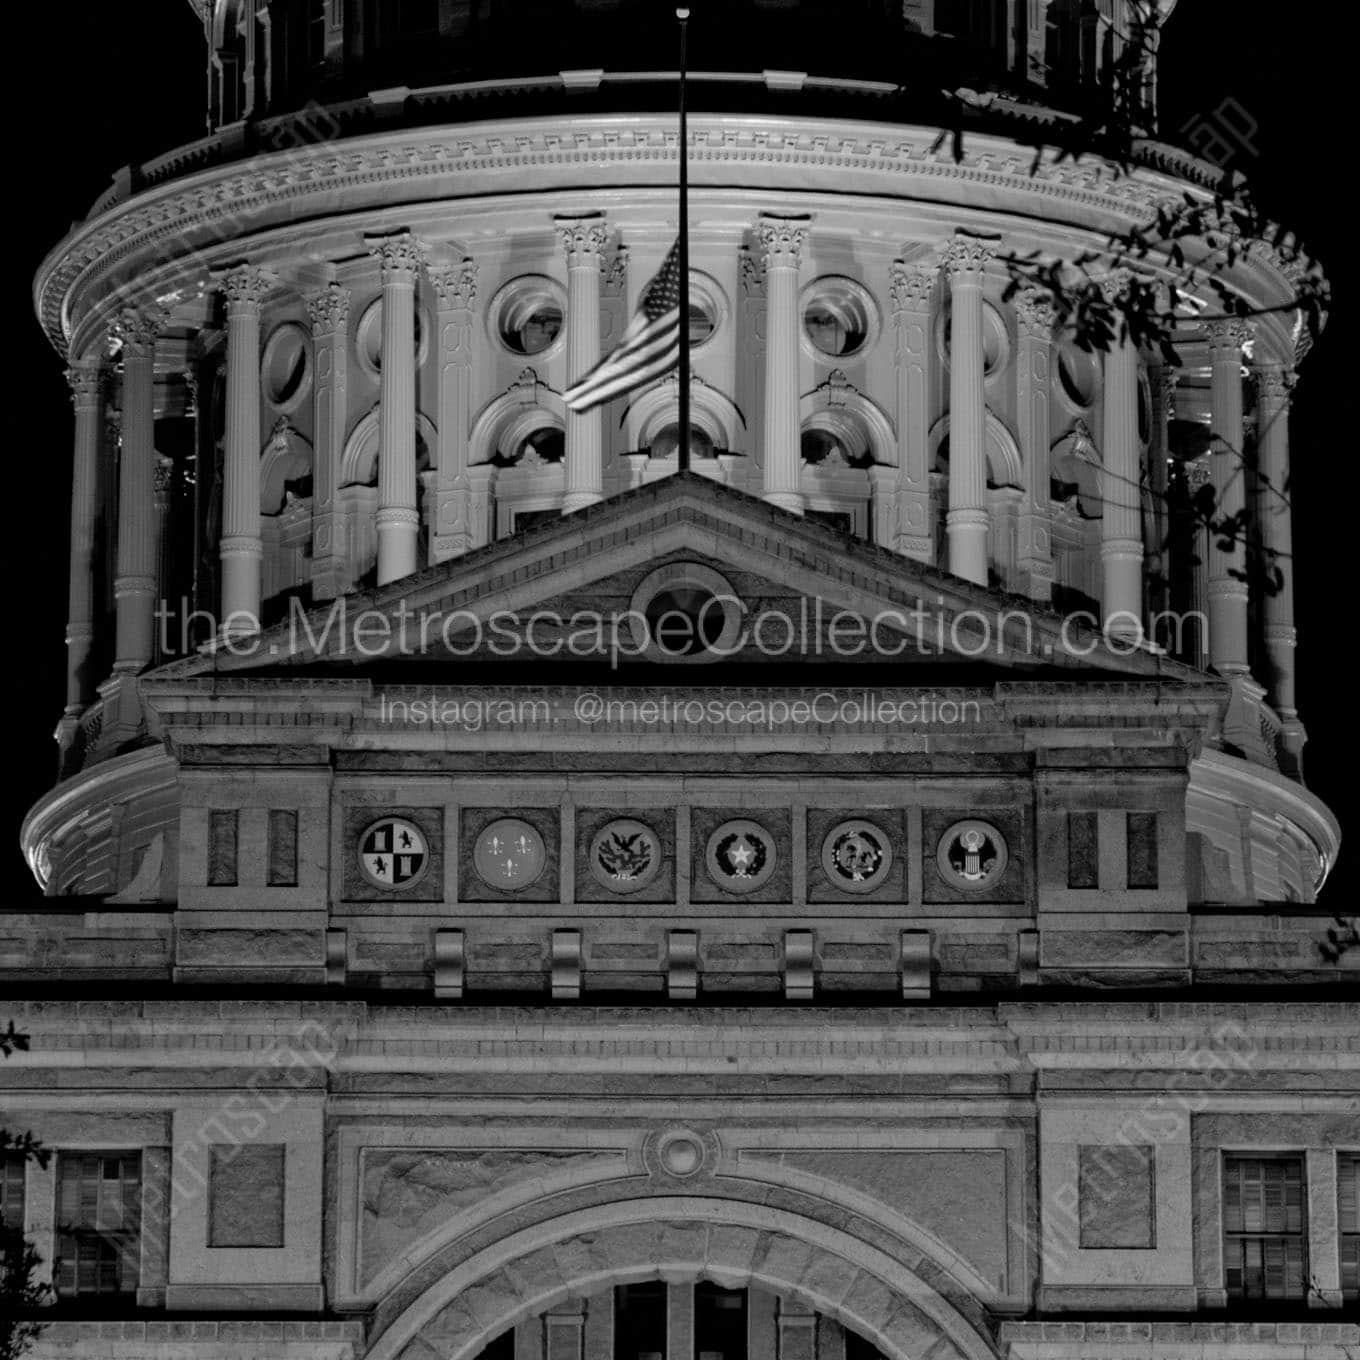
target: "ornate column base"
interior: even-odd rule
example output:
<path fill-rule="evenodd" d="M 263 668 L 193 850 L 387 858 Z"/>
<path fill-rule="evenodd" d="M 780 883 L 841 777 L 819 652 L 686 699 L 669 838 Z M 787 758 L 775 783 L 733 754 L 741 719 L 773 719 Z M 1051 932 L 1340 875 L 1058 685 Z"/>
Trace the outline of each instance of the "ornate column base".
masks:
<path fill-rule="evenodd" d="M 562 505 L 562 515 L 568 515 L 602 502 L 604 498 L 602 494 L 588 491 L 568 491 L 564 497 Z"/>
<path fill-rule="evenodd" d="M 235 636 L 260 631 L 262 540 L 255 537 L 223 538 L 221 549 L 222 582 L 221 597 L 222 617 L 219 621 L 219 633 Z"/>
<path fill-rule="evenodd" d="M 801 493 L 795 492 L 767 491 L 762 494 L 762 499 L 794 514 L 803 515 L 805 511 L 804 498 Z"/>
<path fill-rule="evenodd" d="M 948 510 L 946 521 L 949 549 L 949 569 L 951 574 L 985 587 L 988 583 L 988 534 L 990 519 L 987 510 L 975 509 Z"/>
<path fill-rule="evenodd" d="M 387 507 L 379 509 L 376 517 L 378 548 L 377 582 L 380 587 L 414 574 L 418 568 L 419 513 L 415 508 Z"/>

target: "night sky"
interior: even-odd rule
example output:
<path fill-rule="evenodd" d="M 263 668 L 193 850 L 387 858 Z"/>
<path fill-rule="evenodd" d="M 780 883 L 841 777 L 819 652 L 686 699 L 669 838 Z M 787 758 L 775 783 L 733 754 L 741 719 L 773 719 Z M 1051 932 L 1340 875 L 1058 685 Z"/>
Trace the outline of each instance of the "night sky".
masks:
<path fill-rule="evenodd" d="M 38 894 L 17 848 L 23 812 L 54 782 L 56 750 L 51 734 L 63 705 L 72 416 L 61 364 L 33 319 L 30 281 L 42 258 L 107 186 L 116 170 L 203 135 L 204 58 L 199 27 L 185 0 L 141 0 L 126 6 L 96 0 L 9 6 L 8 256 L 6 314 L 11 317 L 10 388 L 4 411 L 10 480 L 4 500 L 13 520 L 5 543 L 11 592 L 6 707 L 11 733 L 4 785 L 0 886 L 9 904 Z M 1334 290 L 1333 320 L 1303 368 L 1292 429 L 1300 708 L 1311 737 L 1305 756 L 1307 782 L 1350 828 L 1352 680 L 1351 631 L 1342 608 L 1354 590 L 1353 492 L 1336 483 L 1333 463 L 1348 458 L 1357 416 L 1357 376 L 1346 366 L 1355 322 L 1354 167 L 1347 158 L 1353 128 L 1356 48 L 1352 5 L 1288 6 L 1269 0 L 1182 0 L 1162 39 L 1162 123 L 1169 140 L 1192 118 L 1234 118 L 1248 135 L 1232 164 L 1250 174 L 1264 202 L 1310 241 L 1327 266 Z M 1353 911 L 1353 887 L 1360 879 L 1360 844 L 1349 844 L 1322 900 L 1331 911 Z M 692 5 L 698 23 L 707 5 Z"/>

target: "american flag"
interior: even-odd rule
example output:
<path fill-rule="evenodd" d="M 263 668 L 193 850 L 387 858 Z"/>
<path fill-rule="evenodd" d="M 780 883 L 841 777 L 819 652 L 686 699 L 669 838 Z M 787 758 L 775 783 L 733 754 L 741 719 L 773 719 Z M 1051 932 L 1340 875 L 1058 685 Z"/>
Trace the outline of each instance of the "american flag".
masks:
<path fill-rule="evenodd" d="M 615 350 L 564 392 L 564 402 L 573 412 L 584 412 L 667 373 L 678 362 L 680 351 L 681 285 L 679 255 L 680 243 L 677 239 L 661 268 L 646 288 L 636 313 Z"/>

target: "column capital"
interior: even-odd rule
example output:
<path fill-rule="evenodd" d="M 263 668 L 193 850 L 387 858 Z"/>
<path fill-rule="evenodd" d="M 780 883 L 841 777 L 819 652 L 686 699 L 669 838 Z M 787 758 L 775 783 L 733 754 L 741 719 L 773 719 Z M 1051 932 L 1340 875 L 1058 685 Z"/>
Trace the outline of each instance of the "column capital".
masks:
<path fill-rule="evenodd" d="M 1263 404 L 1284 405 L 1290 401 L 1297 379 L 1294 366 L 1286 364 L 1261 364 L 1255 371 L 1259 398 Z"/>
<path fill-rule="evenodd" d="M 602 212 L 576 216 L 566 215 L 554 216 L 553 223 L 564 251 L 569 269 L 590 268 L 603 269 L 607 236 L 605 217 Z"/>
<path fill-rule="evenodd" d="M 155 342 L 168 323 L 168 314 L 164 309 L 128 307 L 119 312 L 110 329 L 110 338 L 126 357 L 151 357 L 154 351 Z"/>
<path fill-rule="evenodd" d="M 790 217 L 766 213 L 761 213 L 756 230 L 762 256 L 766 268 L 797 268 L 811 219 L 807 216 Z"/>
<path fill-rule="evenodd" d="M 469 258 L 457 263 L 429 266 L 427 271 L 431 284 L 435 291 L 439 311 L 472 310 L 476 301 L 478 289 L 478 267 L 476 261 Z"/>
<path fill-rule="evenodd" d="M 1051 294 L 1047 289 L 1031 288 L 1023 291 L 1017 295 L 1015 302 L 1016 315 L 1021 337 L 1045 341 L 1051 340 L 1057 311 Z"/>
<path fill-rule="evenodd" d="M 214 274 L 211 280 L 226 300 L 228 315 L 247 313 L 257 313 L 263 301 L 275 284 L 275 276 L 263 268 L 246 263 L 241 263 Z"/>
<path fill-rule="evenodd" d="M 1134 287 L 1136 276 L 1133 270 L 1126 267 L 1120 267 L 1110 271 L 1099 278 L 1096 282 L 1105 301 L 1115 304 L 1128 299 Z"/>
<path fill-rule="evenodd" d="M 929 309 L 937 272 L 935 268 L 908 264 L 905 260 L 897 259 L 890 264 L 890 293 L 893 312 L 897 314 L 925 311 Z"/>
<path fill-rule="evenodd" d="M 1250 322 L 1240 318 L 1224 318 L 1203 323 L 1203 329 L 1213 361 L 1218 361 L 1239 358 L 1244 347 L 1254 338 L 1255 328 Z"/>
<path fill-rule="evenodd" d="M 350 290 L 333 281 L 324 288 L 308 293 L 305 300 L 314 338 L 325 338 L 343 333 L 347 327 L 351 300 Z"/>
<path fill-rule="evenodd" d="M 424 244 L 409 230 L 404 228 L 388 233 L 371 233 L 364 236 L 365 248 L 380 262 L 382 284 L 414 284 L 425 258 Z"/>
<path fill-rule="evenodd" d="M 1000 244 L 1000 239 L 976 236 L 968 233 L 959 232 L 955 234 L 945 246 L 941 254 L 942 263 L 952 279 L 979 282 L 988 264 L 995 256 Z"/>
<path fill-rule="evenodd" d="M 64 373 L 70 388 L 73 404 L 77 410 L 97 410 L 101 398 L 105 374 L 101 358 L 96 357 L 74 360 Z"/>

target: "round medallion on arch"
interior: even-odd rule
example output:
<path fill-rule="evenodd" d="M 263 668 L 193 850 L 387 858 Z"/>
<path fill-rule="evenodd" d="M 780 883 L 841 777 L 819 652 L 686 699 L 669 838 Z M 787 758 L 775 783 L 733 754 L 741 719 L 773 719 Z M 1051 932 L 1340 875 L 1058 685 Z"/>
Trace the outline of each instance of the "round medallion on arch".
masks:
<path fill-rule="evenodd" d="M 662 848 L 658 835 L 647 824 L 631 819 L 615 819 L 604 826 L 593 838 L 589 854 L 589 865 L 592 874 L 598 882 L 611 891 L 626 894 L 639 891 L 652 881 L 661 866 Z"/>
<path fill-rule="evenodd" d="M 822 847 L 822 867 L 832 884 L 845 891 L 867 893 L 882 884 L 893 864 L 893 852 L 889 836 L 874 823 L 860 818 L 839 823 L 828 832 Z"/>
<path fill-rule="evenodd" d="M 718 1152 L 716 1140 L 712 1135 L 698 1132 L 688 1128 L 674 1128 L 650 1135 L 643 1149 L 644 1163 L 649 1173 L 677 1179 L 689 1179 L 712 1167 L 716 1163 Z"/>
<path fill-rule="evenodd" d="M 429 865 L 429 847 L 423 831 L 410 819 L 399 817 L 385 817 L 371 824 L 361 833 L 358 849 L 358 860 L 361 873 L 370 884 L 383 890 L 394 891 L 411 887 L 422 878 Z"/>
<path fill-rule="evenodd" d="M 941 837 L 937 853 L 937 865 L 945 881 L 956 887 L 972 892 L 983 890 L 999 880 L 1008 862 L 1008 849 L 1003 835 L 993 824 L 979 820 L 965 820 L 950 826 Z"/>
<path fill-rule="evenodd" d="M 547 862 L 547 853 L 542 836 L 530 823 L 516 818 L 504 818 L 491 823 L 481 833 L 474 848 L 474 867 L 481 878 L 492 887 L 513 891 L 529 887 L 542 875 Z"/>
<path fill-rule="evenodd" d="M 777 850 L 774 838 L 760 823 L 743 818 L 722 823 L 710 836 L 706 848 L 706 863 L 713 881 L 726 890 L 739 893 L 753 892 L 765 884 L 773 873 L 777 862 Z"/>

